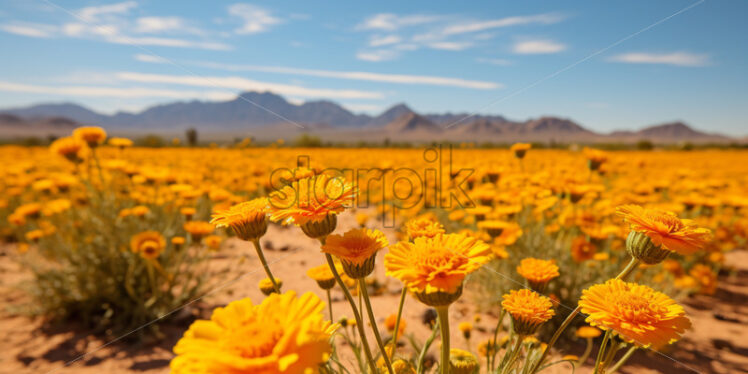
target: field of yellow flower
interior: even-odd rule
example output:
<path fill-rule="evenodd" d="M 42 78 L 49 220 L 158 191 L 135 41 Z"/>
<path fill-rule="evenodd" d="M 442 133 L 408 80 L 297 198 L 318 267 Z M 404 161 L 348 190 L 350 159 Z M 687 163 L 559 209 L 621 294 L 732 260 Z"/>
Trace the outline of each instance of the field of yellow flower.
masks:
<path fill-rule="evenodd" d="M 544 150 L 525 144 L 490 150 L 433 146 L 420 149 L 390 149 L 253 147 L 248 141 L 227 148 L 134 148 L 127 138 L 109 138 L 101 128 L 88 127 L 53 142 L 50 147 L 0 147 L 0 233 L 6 254 L 0 261 L 17 263 L 26 275 L 19 286 L 25 296 L 11 307 L 16 315 L 34 315 L 51 323 L 73 323 L 104 342 L 121 340 L 131 345 L 163 340 L 175 320 L 190 321 L 173 348 L 172 373 L 505 373 L 570 372 L 579 366 L 596 373 L 614 373 L 632 357 L 647 350 L 668 356 L 694 325 L 682 304 L 696 295 L 714 295 L 720 274 L 731 270 L 725 259 L 729 251 L 745 248 L 748 237 L 748 152 L 717 150 L 687 151 L 602 151 L 594 149 Z M 224 302 L 185 317 L 181 312 L 254 271 L 260 272 L 261 299 L 224 294 Z M 287 257 L 270 256 L 272 237 L 293 238 L 315 248 L 295 271 L 278 263 Z M 408 309 L 422 311 L 426 334 L 413 334 L 408 327 L 416 323 Z M 455 323 L 454 310 L 467 308 L 473 316 Z M 238 260 L 225 260 L 234 247 L 248 248 Z M 306 277 L 311 288 L 295 288 L 292 279 Z M 567 351 L 574 341 L 584 341 L 583 351 Z M 377 299 L 390 296 L 396 301 L 384 309 Z"/>

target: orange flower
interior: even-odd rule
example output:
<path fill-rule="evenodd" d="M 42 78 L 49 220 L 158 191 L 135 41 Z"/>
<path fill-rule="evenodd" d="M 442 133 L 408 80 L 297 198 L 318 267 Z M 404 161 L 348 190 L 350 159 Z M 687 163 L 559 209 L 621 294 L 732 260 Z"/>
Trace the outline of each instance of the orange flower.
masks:
<path fill-rule="evenodd" d="M 572 242 L 571 247 L 571 255 L 574 261 L 578 263 L 588 260 L 593 258 L 597 250 L 596 246 L 592 243 L 583 235 L 576 237 Z"/>
<path fill-rule="evenodd" d="M 193 241 L 198 242 L 205 236 L 212 233 L 216 227 L 212 224 L 207 222 L 201 221 L 188 221 L 183 226 L 184 230 L 191 234 Z"/>
<path fill-rule="evenodd" d="M 617 213 L 624 218 L 625 222 L 629 223 L 632 231 L 646 234 L 651 240 L 654 245 L 665 249 L 683 254 L 691 254 L 702 248 L 711 238 L 710 230 L 698 227 L 692 220 L 680 220 L 674 213 L 660 210 L 646 209 L 636 205 L 626 205 L 617 208 Z"/>
<path fill-rule="evenodd" d="M 353 278 L 362 278 L 373 272 L 374 264 L 375 254 L 389 244 L 387 239 L 381 231 L 366 229 L 351 229 L 343 235 L 329 235 L 321 248 L 323 253 L 327 253 L 338 257 L 342 262 L 345 272 Z"/>
<path fill-rule="evenodd" d="M 269 209 L 272 220 L 303 225 L 308 222 L 321 222 L 329 215 L 335 215 L 343 211 L 346 204 L 351 204 L 357 192 L 356 188 L 341 178 L 333 178 L 323 174 L 309 177 L 298 180 L 270 194 L 269 201 Z"/>
<path fill-rule="evenodd" d="M 391 333 L 394 331 L 397 323 L 397 315 L 395 314 L 391 314 L 386 318 L 385 322 L 385 326 L 387 330 Z M 406 323 L 404 318 L 401 318 L 399 329 L 397 336 L 402 336 L 406 328 Z"/>
<path fill-rule="evenodd" d="M 510 151 L 514 153 L 517 158 L 523 158 L 528 150 L 531 148 L 531 144 L 527 143 L 515 143 L 510 147 Z"/>
<path fill-rule="evenodd" d="M 89 147 L 93 148 L 104 142 L 107 136 L 106 132 L 103 128 L 99 127 L 91 126 L 86 127 L 82 127 L 76 128 L 73 132 L 74 137 L 83 141 L 87 143 Z"/>
<path fill-rule="evenodd" d="M 267 198 L 258 198 L 235 205 L 226 210 L 219 211 L 212 215 L 212 219 L 210 223 L 214 224 L 218 227 L 231 227 L 240 239 L 248 241 L 256 240 L 266 233 L 267 227 L 266 216 L 267 202 Z"/>
<path fill-rule="evenodd" d="M 424 237 L 431 238 L 437 235 L 445 233 L 443 225 L 437 221 L 427 217 L 426 217 L 409 220 L 405 225 L 407 234 L 410 240 L 420 237 Z"/>
<path fill-rule="evenodd" d="M 418 297 L 421 301 L 430 305 L 423 297 L 433 293 L 435 297 L 444 296 L 451 296 L 438 301 L 442 301 L 448 304 L 457 299 L 461 293 L 463 281 L 466 275 L 476 270 L 491 259 L 491 252 L 489 246 L 477 239 L 461 234 L 444 234 L 429 238 L 422 237 L 415 239 L 414 243 L 406 242 L 400 242 L 390 247 L 389 253 L 385 254 L 385 262 L 386 274 L 402 281 L 406 287 Z"/>
<path fill-rule="evenodd" d="M 516 270 L 523 278 L 527 279 L 531 287 L 536 291 L 541 292 L 549 281 L 559 276 L 558 267 L 553 260 L 544 260 L 533 258 L 524 258 L 520 263 Z"/>
<path fill-rule="evenodd" d="M 153 231 L 145 231 L 133 236 L 130 243 L 132 252 L 138 253 L 143 257 L 147 259 L 153 259 L 157 258 L 166 246 L 166 242 L 163 236 L 159 232 Z"/>
<path fill-rule="evenodd" d="M 538 327 L 547 321 L 555 315 L 551 301 L 548 297 L 543 296 L 529 289 L 522 289 L 520 290 L 511 290 L 510 293 L 502 296 L 502 307 L 512 318 L 515 332 L 520 335 L 530 335 L 534 333 Z"/>
<path fill-rule="evenodd" d="M 583 291 L 579 304 L 581 312 L 588 315 L 586 321 L 592 325 L 605 330 L 610 329 L 627 341 L 636 345 L 646 347 L 652 346 L 656 348 L 675 341 L 691 326 L 683 308 L 665 294 L 656 291 L 647 286 L 630 283 L 617 279 L 612 279 L 603 284 L 595 285 Z"/>
<path fill-rule="evenodd" d="M 70 160 L 74 160 L 78 158 L 80 152 L 86 145 L 84 142 L 77 138 L 73 137 L 63 137 L 54 141 L 50 146 L 51 151 Z"/>
<path fill-rule="evenodd" d="M 174 348 L 175 357 L 171 363 L 171 372 L 175 374 L 202 373 L 206 374 L 239 373 L 294 374 L 316 371 L 328 358 L 331 351 L 330 339 L 336 327 L 323 319 L 324 303 L 312 293 L 307 293 L 298 298 L 293 291 L 282 294 L 271 294 L 257 306 L 247 298 L 229 303 L 226 307 L 215 309 L 210 320 L 196 320 Z"/>

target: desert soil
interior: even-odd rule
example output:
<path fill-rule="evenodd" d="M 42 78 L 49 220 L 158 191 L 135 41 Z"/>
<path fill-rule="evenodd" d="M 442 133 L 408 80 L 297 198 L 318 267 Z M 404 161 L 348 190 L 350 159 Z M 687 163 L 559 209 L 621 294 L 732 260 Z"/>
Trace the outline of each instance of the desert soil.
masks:
<path fill-rule="evenodd" d="M 12 245 L 0 248 L 0 373 L 139 373 L 154 374 L 167 373 L 173 346 L 188 326 L 191 314 L 207 318 L 213 308 L 246 296 L 258 302 L 264 298 L 256 286 L 264 274 L 251 246 L 231 238 L 213 260 L 217 267 L 241 262 L 239 273 L 220 288 L 176 314 L 183 318 L 160 326 L 165 337 L 159 341 L 134 343 L 131 339 L 116 340 L 92 336 L 73 324 L 51 326 L 41 319 L 34 319 L 13 313 L 14 308 L 29 300 L 17 287 L 18 282 L 30 276 L 14 262 L 15 253 Z M 638 351 L 621 371 L 625 373 L 748 373 L 748 250 L 730 252 L 726 260 L 733 270 L 720 275 L 719 290 L 712 296 L 697 295 L 684 302 L 694 326 L 679 343 L 660 353 Z M 307 268 L 325 263 L 320 253 L 318 243 L 305 237 L 299 229 L 271 226 L 263 241 L 273 273 L 284 281 L 283 289 L 317 293 L 324 300 L 327 296 L 305 274 Z M 470 321 L 476 326 L 470 342 L 474 350 L 476 343 L 487 339 L 497 319 L 491 312 L 482 313 L 480 322 L 473 322 L 476 311 L 471 302 L 471 295 L 466 295 L 451 308 L 453 347 L 465 348 L 467 344 L 456 327 L 459 322 Z M 377 278 L 386 282 L 388 291 L 372 298 L 374 313 L 380 321 L 380 328 L 387 316 L 396 312 L 399 299 L 399 282 L 384 278 L 381 256 L 377 261 Z M 425 340 L 430 331 L 420 320 L 427 307 L 408 297 L 405 307 L 406 334 L 412 334 L 420 341 Z M 338 290 L 333 292 L 333 306 L 336 319 L 344 315 L 351 317 L 349 307 Z M 338 233 L 355 226 L 355 221 L 350 214 L 344 214 L 339 221 Z M 580 354 L 584 347 L 583 343 L 573 343 L 563 352 Z M 560 365 L 544 372 L 551 373 L 571 373 L 570 367 Z M 394 230 L 384 230 L 392 243 L 396 241 Z M 578 373 L 589 373 L 589 366 L 576 369 Z"/>

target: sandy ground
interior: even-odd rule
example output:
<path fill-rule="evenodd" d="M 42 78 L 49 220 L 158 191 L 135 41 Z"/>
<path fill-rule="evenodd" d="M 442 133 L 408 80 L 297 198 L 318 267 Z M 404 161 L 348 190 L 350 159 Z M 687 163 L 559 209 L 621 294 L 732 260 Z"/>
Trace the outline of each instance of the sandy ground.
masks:
<path fill-rule="evenodd" d="M 11 249 L 6 247 L 0 259 L 0 373 L 145 373 L 150 374 L 167 373 L 169 361 L 173 356 L 171 349 L 188 325 L 189 321 L 165 324 L 161 327 L 166 337 L 159 342 L 144 342 L 136 344 L 126 340 L 115 341 L 94 337 L 70 324 L 65 326 L 49 326 L 41 320 L 11 314 L 9 307 L 23 303 L 26 296 L 14 286 L 26 275 L 12 260 Z M 637 352 L 622 373 L 748 373 L 748 261 L 748 251 L 734 251 L 728 255 L 728 263 L 736 266 L 732 273 L 721 276 L 719 289 L 714 296 L 697 296 L 685 302 L 694 327 L 679 344 L 661 353 Z M 325 263 L 319 251 L 318 243 L 305 237 L 298 228 L 271 227 L 263 242 L 271 269 L 284 283 L 283 289 L 317 293 L 324 300 L 326 294 L 304 274 L 307 268 Z M 197 314 L 207 318 L 212 308 L 246 296 L 258 302 L 264 297 L 256 287 L 264 274 L 251 246 L 237 240 L 229 240 L 213 261 L 219 266 L 235 262 L 242 257 L 247 257 L 240 267 L 239 278 L 191 306 L 184 314 Z M 475 311 L 470 302 L 472 296 L 466 295 L 450 308 L 453 347 L 466 348 L 466 342 L 456 328 L 457 324 L 464 321 L 474 322 L 475 327 L 470 347 L 488 338 L 488 333 L 496 323 L 496 317 L 484 312 L 479 323 L 473 321 Z M 375 314 L 381 323 L 388 315 L 396 312 L 399 296 L 399 283 L 393 280 L 385 281 L 380 257 L 377 262 L 377 278 L 386 282 L 388 291 L 372 299 Z M 407 334 L 413 334 L 422 342 L 430 332 L 420 321 L 426 306 L 408 297 L 404 314 L 407 324 Z M 333 295 L 333 306 L 336 319 L 344 315 L 351 317 L 350 309 L 338 290 Z M 351 216 L 347 214 L 341 217 L 337 232 L 343 232 L 355 224 Z M 584 344 L 573 344 L 563 352 L 581 354 Z M 557 366 L 543 373 L 571 373 L 568 366 Z M 397 241 L 392 230 L 384 230 L 392 242 Z M 588 373 L 590 368 L 582 367 L 577 373 Z"/>

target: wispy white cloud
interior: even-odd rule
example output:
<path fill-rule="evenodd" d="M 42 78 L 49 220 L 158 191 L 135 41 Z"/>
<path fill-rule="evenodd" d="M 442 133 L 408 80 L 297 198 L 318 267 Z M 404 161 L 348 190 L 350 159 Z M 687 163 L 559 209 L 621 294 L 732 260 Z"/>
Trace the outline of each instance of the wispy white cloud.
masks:
<path fill-rule="evenodd" d="M 488 90 L 502 88 L 503 84 L 487 81 L 469 80 L 457 78 L 421 75 L 388 74 L 358 71 L 340 71 L 311 69 L 271 66 L 227 64 L 201 61 L 203 62 L 185 62 L 189 65 L 235 72 L 244 71 L 249 71 L 284 74 L 302 76 L 308 76 L 339 79 L 404 84 L 429 85 L 467 88 Z M 141 54 L 134 56 L 137 60 L 145 62 L 163 63 L 163 60 L 154 56 Z"/>
<path fill-rule="evenodd" d="M 90 22 L 98 20 L 100 16 L 106 15 L 121 14 L 127 13 L 138 5 L 136 1 L 128 1 L 124 2 L 97 6 L 92 6 L 83 8 L 77 11 L 77 15 L 83 19 Z"/>
<path fill-rule="evenodd" d="M 374 62 L 391 60 L 400 56 L 402 51 L 425 49 L 433 49 L 445 51 L 461 51 L 481 45 L 485 45 L 486 41 L 495 38 L 497 34 L 491 31 L 495 29 L 527 25 L 545 25 L 557 23 L 565 20 L 567 16 L 557 13 L 550 13 L 508 17 L 496 19 L 480 20 L 467 20 L 457 15 L 427 15 L 423 14 L 403 15 L 398 15 L 390 13 L 380 13 L 367 18 L 361 23 L 356 26 L 355 30 L 375 32 L 369 39 L 368 45 L 357 53 L 357 59 Z M 530 45 L 520 46 L 520 53 L 552 53 L 547 51 L 564 47 L 557 44 L 552 47 L 545 45 Z M 381 35 L 383 31 L 393 32 L 397 31 L 397 37 L 393 34 Z"/>
<path fill-rule="evenodd" d="M 213 100 L 229 100 L 237 96 L 235 92 L 228 91 L 182 90 L 174 90 L 143 87 L 113 87 L 91 86 L 59 86 L 35 85 L 0 81 L 0 91 L 39 94 L 54 96 L 110 97 L 123 98 L 160 98 L 183 99 L 199 98 Z"/>
<path fill-rule="evenodd" d="M 368 18 L 355 27 L 359 30 L 376 30 L 393 31 L 405 27 L 419 25 L 433 22 L 439 20 L 441 17 L 431 15 L 419 14 L 403 16 L 389 13 L 379 13 Z"/>
<path fill-rule="evenodd" d="M 240 18 L 243 21 L 243 25 L 235 30 L 236 33 L 241 34 L 249 34 L 260 33 L 266 31 L 272 26 L 282 22 L 280 19 L 272 15 L 269 10 L 250 4 L 239 3 L 229 6 L 228 11 L 230 15 Z"/>
<path fill-rule="evenodd" d="M 567 48 L 564 44 L 549 40 L 526 40 L 515 43 L 512 49 L 515 54 L 548 54 L 557 53 L 563 51 Z"/>
<path fill-rule="evenodd" d="M 137 61 L 151 63 L 158 63 L 163 64 L 168 63 L 170 62 L 166 59 L 159 56 L 147 54 L 138 54 L 134 55 L 134 57 Z"/>
<path fill-rule="evenodd" d="M 476 61 L 481 63 L 485 63 L 500 66 L 509 66 L 513 64 L 511 60 L 495 58 L 477 58 Z"/>
<path fill-rule="evenodd" d="M 185 23 L 183 19 L 179 17 L 172 16 L 170 17 L 141 17 L 136 20 L 135 31 L 141 33 L 157 33 L 181 30 L 185 29 Z"/>
<path fill-rule="evenodd" d="M 47 25 L 43 25 L 26 23 L 13 23 L 11 24 L 0 25 L 0 30 L 10 33 L 14 34 L 28 37 L 41 38 L 51 38 L 54 34 L 55 28 Z"/>
<path fill-rule="evenodd" d="M 520 16 L 509 17 L 485 21 L 477 21 L 462 23 L 448 26 L 441 31 L 445 35 L 450 35 L 477 32 L 497 28 L 531 24 L 551 24 L 563 21 L 566 17 L 559 14 L 538 14 L 540 15 Z"/>
<path fill-rule="evenodd" d="M 379 49 L 381 50 L 360 51 L 356 54 L 356 58 L 363 61 L 376 62 L 391 60 L 395 59 L 399 54 L 394 50 Z"/>
<path fill-rule="evenodd" d="M 438 42 L 428 43 L 427 46 L 433 49 L 453 51 L 460 51 L 471 47 L 474 44 L 470 42 L 453 42 L 444 41 Z"/>
<path fill-rule="evenodd" d="M 374 47 L 378 47 L 398 43 L 402 40 L 399 36 L 395 35 L 387 35 L 385 36 L 375 36 L 371 38 L 369 42 L 369 46 Z"/>
<path fill-rule="evenodd" d="M 622 54 L 609 58 L 609 61 L 615 62 L 639 64 L 660 64 L 689 67 L 702 67 L 710 64 L 710 56 L 706 54 L 696 54 L 685 52 L 675 52 L 673 53 L 628 53 Z"/>
<path fill-rule="evenodd" d="M 278 94 L 305 97 L 315 97 L 355 99 L 380 99 L 384 97 L 383 93 L 372 91 L 316 88 L 309 88 L 300 86 L 257 81 L 239 77 L 213 76 L 213 77 L 178 75 L 147 74 L 135 72 L 118 72 L 115 77 L 124 81 L 131 81 L 143 83 L 154 83 L 183 85 L 197 87 L 204 87 L 221 88 L 246 91 L 270 91 Z"/>

